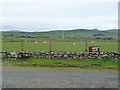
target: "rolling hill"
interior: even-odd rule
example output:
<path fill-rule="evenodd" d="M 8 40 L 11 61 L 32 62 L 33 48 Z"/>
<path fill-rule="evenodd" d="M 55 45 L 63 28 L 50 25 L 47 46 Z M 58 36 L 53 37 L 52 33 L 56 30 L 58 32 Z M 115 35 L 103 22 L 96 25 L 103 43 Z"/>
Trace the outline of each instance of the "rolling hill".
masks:
<path fill-rule="evenodd" d="M 18 36 L 27 35 L 42 36 L 64 36 L 62 35 L 73 37 L 77 37 L 82 36 L 80 37 L 89 36 L 87 37 L 91 36 L 89 37 L 94 36 L 102 36 L 117 37 L 118 35 L 118 30 L 116 29 L 106 30 L 102 31 L 97 29 L 90 29 L 92 30 L 88 29 L 74 29 L 72 30 L 56 30 L 44 32 L 25 32 L 20 30 L 16 30 L 2 31 L 2 35 L 5 36 L 13 35 Z"/>

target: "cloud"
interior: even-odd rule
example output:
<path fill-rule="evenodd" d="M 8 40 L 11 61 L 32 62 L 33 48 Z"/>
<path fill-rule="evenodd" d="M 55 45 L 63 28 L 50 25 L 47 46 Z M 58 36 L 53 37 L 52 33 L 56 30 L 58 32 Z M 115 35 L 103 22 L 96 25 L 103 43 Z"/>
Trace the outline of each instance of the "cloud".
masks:
<path fill-rule="evenodd" d="M 30 2 L 34 3 L 35 2 L 44 3 L 48 2 L 49 3 L 57 3 L 64 2 L 62 3 L 69 2 L 85 2 L 87 3 L 90 2 L 88 3 L 93 2 L 119 2 L 119 0 L 58 0 L 60 1 L 56 0 L 48 0 L 50 1 L 46 0 L 13 0 L 15 1 L 11 0 L 1 0 L 1 2 L 13 2 L 17 3 L 24 2 Z"/>
<path fill-rule="evenodd" d="M 108 0 L 107 0 L 100 2 L 96 2 L 93 0 L 92 1 L 94 2 L 90 2 L 86 0 L 85 1 L 87 2 L 81 2 L 81 0 L 59 0 L 38 0 L 28 0 L 30 1 L 24 0 L 18 0 L 14 1 L 8 0 L 8 2 L 6 2 L 6 0 L 2 1 L 2 6 L 3 4 L 2 11 L 3 11 L 1 16 L 2 18 L 2 25 L 2 29 L 17 29 L 37 31 L 49 30 L 56 29 L 65 29 L 84 28 L 93 28 L 106 29 L 117 28 L 118 17 L 117 10 L 117 0 L 112 1 L 114 0 L 110 0 L 111 2 L 107 2 Z"/>

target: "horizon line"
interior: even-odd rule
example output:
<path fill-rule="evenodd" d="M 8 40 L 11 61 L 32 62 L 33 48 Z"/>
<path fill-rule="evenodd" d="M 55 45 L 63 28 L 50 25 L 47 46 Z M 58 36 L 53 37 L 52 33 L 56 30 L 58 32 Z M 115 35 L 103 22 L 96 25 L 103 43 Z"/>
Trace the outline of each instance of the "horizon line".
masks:
<path fill-rule="evenodd" d="M 80 30 L 77 28 L 75 29 L 54 29 L 46 30 L 34 29 L 35 30 L 31 29 L 0 29 L 0 31 L 16 31 L 27 32 L 41 32 L 54 31 L 58 31 L 56 30 L 60 31 L 58 30 L 63 31 L 76 30 Z M 95 28 L 91 29 L 86 28 L 86 29 L 84 27 L 84 30 L 95 30 L 104 31 L 111 30 L 115 30 L 113 29 L 117 30 L 119 28 L 106 29 L 99 29 Z M 83 29 L 82 27 L 81 29 Z M 28 30 L 29 30 L 30 31 L 28 31 Z M 40 31 L 38 31 L 38 30 L 39 30 Z"/>

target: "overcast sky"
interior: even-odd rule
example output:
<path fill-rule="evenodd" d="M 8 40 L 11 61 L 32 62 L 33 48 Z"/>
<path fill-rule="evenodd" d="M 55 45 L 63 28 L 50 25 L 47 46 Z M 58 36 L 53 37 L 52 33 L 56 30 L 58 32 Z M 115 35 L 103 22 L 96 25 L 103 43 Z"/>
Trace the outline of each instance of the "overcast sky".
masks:
<path fill-rule="evenodd" d="M 81 28 L 88 29 L 93 29 L 95 28 L 103 30 L 110 29 L 118 28 L 118 0 L 75 0 L 3 0 L 1 1 L 2 11 L 0 15 L 0 25 L 2 25 L 2 29 L 5 30 L 11 30 L 15 29 L 29 31 L 42 31 L 49 30 L 74 29 L 83 29 Z"/>

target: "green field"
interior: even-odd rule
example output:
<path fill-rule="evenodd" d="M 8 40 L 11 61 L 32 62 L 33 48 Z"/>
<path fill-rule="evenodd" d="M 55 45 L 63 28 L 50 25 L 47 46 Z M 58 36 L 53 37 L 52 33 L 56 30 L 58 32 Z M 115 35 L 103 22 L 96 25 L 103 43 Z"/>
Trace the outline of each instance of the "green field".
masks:
<path fill-rule="evenodd" d="M 118 36 L 117 38 L 118 33 L 117 30 L 108 31 L 90 30 L 79 30 L 79 29 L 77 30 L 65 31 L 64 35 L 65 35 L 63 39 L 63 31 L 59 31 L 43 32 L 3 32 L 2 34 L 3 38 L 1 39 L 2 51 L 14 51 L 12 52 L 18 51 L 18 52 L 22 50 L 22 41 L 23 43 L 23 50 L 26 51 L 49 51 L 50 49 L 49 45 L 50 46 L 51 45 L 51 50 L 60 51 L 65 51 L 80 52 L 84 52 L 86 47 L 86 41 L 84 40 L 87 40 L 87 48 L 88 50 L 89 46 L 98 46 L 100 47 L 100 51 L 105 52 L 110 52 L 114 51 L 118 52 Z M 21 59 L 16 59 L 18 60 L 12 59 L 11 60 L 3 59 L 2 61 L 4 65 L 21 66 L 38 66 L 43 67 L 41 66 L 52 67 L 69 67 L 88 68 L 108 68 L 117 69 L 118 67 L 118 59 L 109 60 L 91 59 L 88 60 L 86 59 L 79 60 L 75 59 L 55 59 L 39 58 L 35 57 L 37 58 Z M 104 34 L 104 36 L 92 36 L 95 34 Z M 29 38 L 24 36 L 29 36 L 36 36 L 33 38 Z M 90 43 L 93 42 L 94 40 L 94 43 Z M 25 37 L 20 37 L 23 36 Z M 107 39 L 109 38 L 110 40 Z M 47 43 L 42 43 L 45 42 Z M 37 40 L 37 44 L 36 42 Z M 51 40 L 51 44 L 50 43 Z"/>
<path fill-rule="evenodd" d="M 66 51 L 72 51 L 81 52 L 85 51 L 85 43 L 86 45 L 85 41 L 81 42 L 61 42 L 53 41 L 51 45 L 52 46 L 52 50 L 54 50 L 59 51 L 57 50 Z M 116 41 L 110 42 L 112 41 L 95 41 L 95 43 L 91 43 L 91 41 L 88 42 L 88 47 L 91 46 L 100 46 L 100 51 L 104 51 L 102 52 L 109 51 L 118 51 L 118 42 Z M 35 44 L 35 40 L 34 42 L 24 42 L 24 51 L 48 51 L 49 49 L 49 43 L 50 42 L 46 41 L 47 43 L 40 42 L 36 43 Z M 21 51 L 21 42 L 4 42 L 3 40 L 2 45 L 2 51 Z M 74 45 L 72 44 L 75 43 Z"/>
<path fill-rule="evenodd" d="M 72 59 L 56 59 L 40 58 L 31 58 L 24 60 L 20 59 L 16 60 L 8 60 L 6 59 L 2 60 L 4 65 L 17 66 L 27 66 L 42 67 L 72 67 L 87 68 L 102 68 L 117 69 L 118 67 L 118 59 L 114 59 L 110 60 L 112 59 L 109 60 L 105 59 L 101 60 L 97 59 L 88 59 L 90 60 L 84 59 L 80 60 Z"/>
<path fill-rule="evenodd" d="M 86 44 L 85 41 L 86 39 L 88 43 L 88 49 L 90 45 L 91 46 L 100 46 L 100 51 L 106 52 L 113 51 L 118 51 L 118 39 L 117 34 L 118 36 L 118 31 L 119 30 L 115 29 L 110 30 L 102 31 L 95 29 L 90 30 L 84 29 L 76 29 L 74 30 L 64 30 L 64 34 L 63 34 L 63 30 L 55 30 L 47 32 L 24 32 L 17 30 L 6 31 L 2 32 L 2 51 L 20 51 L 22 50 L 21 45 L 21 41 L 24 41 L 24 48 L 23 46 L 24 51 L 46 51 L 50 50 L 49 47 L 49 41 L 50 39 L 52 43 L 51 46 L 51 50 L 52 50 L 59 51 L 57 50 L 64 51 L 70 51 L 81 52 L 85 51 Z M 101 34 L 104 36 L 100 36 L 97 34 Z M 90 43 L 93 41 L 95 41 L 95 43 Z M 42 43 L 44 42 L 48 42 L 46 44 Z M 30 36 L 35 36 L 31 38 Z M 38 43 L 34 43 L 37 41 L 38 41 Z M 98 36 L 94 36 L 94 35 L 98 35 Z M 64 35 L 64 38 L 63 36 Z"/>

